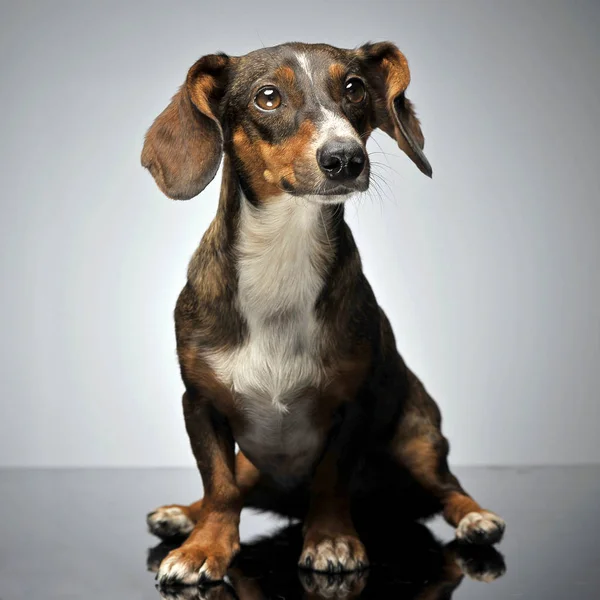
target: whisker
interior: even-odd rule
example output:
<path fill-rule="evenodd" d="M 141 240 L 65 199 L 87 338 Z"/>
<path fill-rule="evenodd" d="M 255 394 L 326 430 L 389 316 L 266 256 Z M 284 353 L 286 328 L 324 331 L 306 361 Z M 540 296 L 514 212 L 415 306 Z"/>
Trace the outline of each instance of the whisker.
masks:
<path fill-rule="evenodd" d="M 376 161 L 371 161 L 371 165 L 373 165 L 383 167 L 388 169 L 398 175 L 401 176 L 400 172 L 395 169 L 388 164 L 383 163 Z"/>
<path fill-rule="evenodd" d="M 263 48 L 267 53 L 269 57 L 274 64 L 277 64 L 278 62 L 277 58 L 272 54 L 269 48 L 267 48 L 262 39 L 258 31 L 256 29 L 256 33 Z"/>
<path fill-rule="evenodd" d="M 388 190 L 393 193 L 393 188 L 388 180 L 380 173 L 374 170 L 372 174 L 375 179 L 373 179 L 381 184 L 385 185 Z"/>
<path fill-rule="evenodd" d="M 402 155 L 386 152 L 382 150 L 380 151 L 375 151 L 368 153 L 372 155 L 375 154 L 382 154 L 386 156 L 387 157 L 402 158 Z M 381 145 L 374 139 L 376 138 L 372 138 L 378 145 L 381 150 Z"/>

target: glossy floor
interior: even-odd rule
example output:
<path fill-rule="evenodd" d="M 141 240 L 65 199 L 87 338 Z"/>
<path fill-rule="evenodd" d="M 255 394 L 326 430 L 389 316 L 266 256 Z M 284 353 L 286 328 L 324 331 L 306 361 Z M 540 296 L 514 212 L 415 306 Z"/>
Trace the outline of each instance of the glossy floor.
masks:
<path fill-rule="evenodd" d="M 453 531 L 438 519 L 425 526 L 390 527 L 373 533 L 379 540 L 377 547 L 367 545 L 374 567 L 360 576 L 316 576 L 295 569 L 301 536 L 297 528 L 265 515 L 243 513 L 241 530 L 243 550 L 229 578 L 233 587 L 219 586 L 201 592 L 193 588 L 162 595 L 170 599 L 208 598 L 212 600 L 280 598 L 385 598 L 433 600 L 522 598 L 595 600 L 600 597 L 600 466 L 520 469 L 456 469 L 465 487 L 486 506 L 502 515 L 508 523 L 506 538 L 497 550 L 473 549 L 467 552 L 451 543 Z M 200 494 L 199 476 L 193 470 L 0 470 L 0 600 L 61 599 L 161 600 L 152 572 L 168 549 L 145 531 L 145 514 L 159 504 L 192 501 Z"/>

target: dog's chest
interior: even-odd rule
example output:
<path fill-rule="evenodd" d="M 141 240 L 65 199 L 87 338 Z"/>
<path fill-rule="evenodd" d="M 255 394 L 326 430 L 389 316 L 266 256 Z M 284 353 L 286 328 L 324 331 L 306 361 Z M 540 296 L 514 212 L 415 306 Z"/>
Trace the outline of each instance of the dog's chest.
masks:
<path fill-rule="evenodd" d="M 323 375 L 320 353 L 323 331 L 314 311 L 315 303 L 323 285 L 322 272 L 319 256 L 321 240 L 319 236 L 318 206 L 283 205 L 257 212 L 249 206 L 242 211 L 238 256 L 238 308 L 247 323 L 247 335 L 243 344 L 235 349 L 213 356 L 211 362 L 218 377 L 233 390 L 241 425 L 234 432 L 237 444 L 259 468 L 275 474 L 282 469 L 288 475 L 299 475 L 310 468 L 322 445 L 322 435 L 314 423 L 315 403 Z"/>

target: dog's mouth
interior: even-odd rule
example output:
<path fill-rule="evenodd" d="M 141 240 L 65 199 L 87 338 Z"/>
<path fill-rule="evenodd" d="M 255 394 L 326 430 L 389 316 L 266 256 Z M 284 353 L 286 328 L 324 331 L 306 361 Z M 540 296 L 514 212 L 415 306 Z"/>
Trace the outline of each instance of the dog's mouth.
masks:
<path fill-rule="evenodd" d="M 308 166 L 298 165 L 294 168 L 293 177 L 282 177 L 279 181 L 280 190 L 292 196 L 303 197 L 319 203 L 340 203 L 346 201 L 355 193 L 365 192 L 369 188 L 370 180 L 370 166 L 368 159 L 362 170 L 358 174 L 350 172 L 343 174 L 338 173 L 330 174 L 321 170 L 316 170 L 312 164 Z"/>
<path fill-rule="evenodd" d="M 359 192 L 363 192 L 367 190 L 369 186 L 369 176 L 343 183 L 328 181 L 327 180 L 316 186 L 296 186 L 287 190 L 291 195 L 307 197 L 318 198 L 323 202 L 332 201 L 342 201 L 353 194 Z"/>
<path fill-rule="evenodd" d="M 365 191 L 368 187 L 368 183 L 365 185 L 360 185 L 362 186 L 354 185 L 353 186 L 339 185 L 335 186 L 334 188 L 323 191 L 320 195 L 325 196 L 349 195 L 353 193 L 361 191 Z"/>

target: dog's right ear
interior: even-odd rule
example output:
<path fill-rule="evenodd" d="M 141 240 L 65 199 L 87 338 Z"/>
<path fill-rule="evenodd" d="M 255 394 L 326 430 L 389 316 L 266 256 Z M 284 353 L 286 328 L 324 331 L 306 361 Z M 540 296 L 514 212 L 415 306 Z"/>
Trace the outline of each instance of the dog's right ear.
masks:
<path fill-rule="evenodd" d="M 175 199 L 189 199 L 199 194 L 216 175 L 223 152 L 223 132 L 220 120 L 220 102 L 226 89 L 231 59 L 224 54 L 206 56 L 197 61 L 189 70 L 186 81 L 167 107 L 156 119 L 147 132 L 141 158 L 142 165 L 150 171 L 160 189 L 169 197 Z"/>
<path fill-rule="evenodd" d="M 395 45 L 389 42 L 380 42 L 373 44 L 366 44 L 359 49 L 360 56 L 366 61 L 371 83 L 376 93 L 375 109 L 377 126 L 394 138 L 399 146 L 423 173 L 430 177 L 432 176 L 432 168 L 423 151 L 424 139 L 419 120 L 415 114 L 413 104 L 405 97 L 405 91 L 410 81 L 410 73 L 406 58 Z"/>

